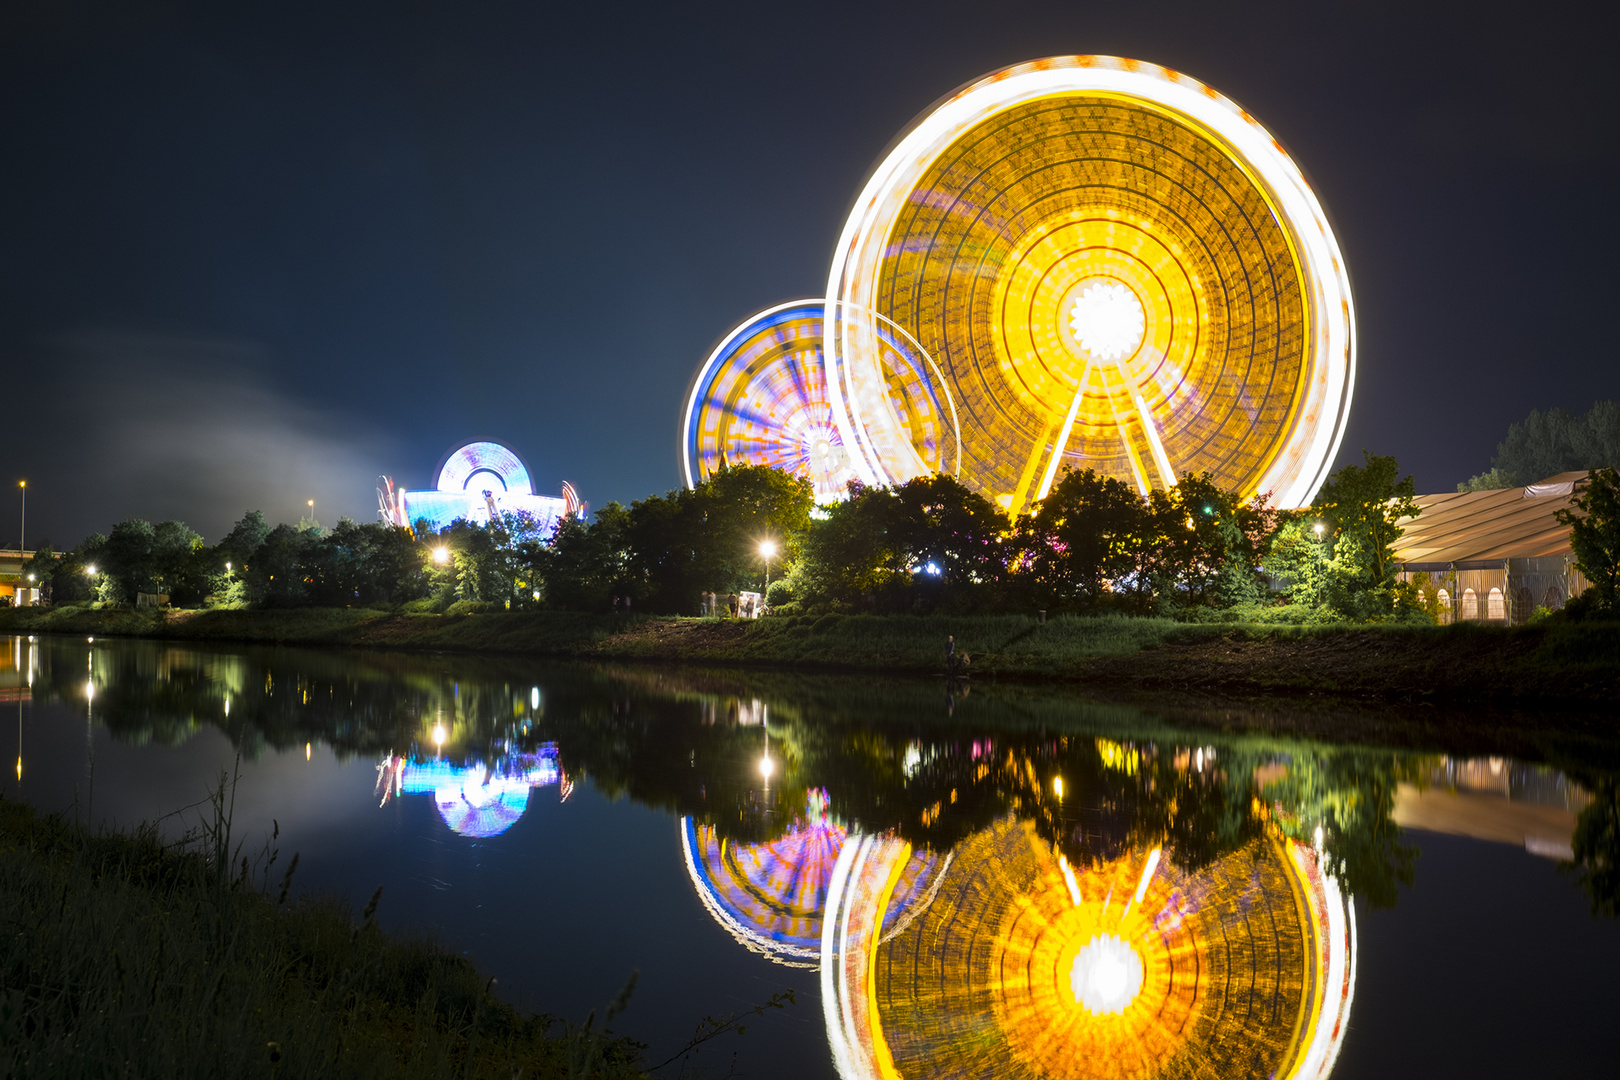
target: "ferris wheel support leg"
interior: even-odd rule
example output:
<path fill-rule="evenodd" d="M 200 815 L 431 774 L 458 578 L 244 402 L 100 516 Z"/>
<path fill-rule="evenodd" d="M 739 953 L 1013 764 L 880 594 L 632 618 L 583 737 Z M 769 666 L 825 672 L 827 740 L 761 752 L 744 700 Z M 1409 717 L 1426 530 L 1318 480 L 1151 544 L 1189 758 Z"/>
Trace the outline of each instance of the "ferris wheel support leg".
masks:
<path fill-rule="evenodd" d="M 1111 412 L 1131 469 L 1133 477 L 1141 497 L 1147 499 L 1151 489 L 1146 471 L 1136 446 L 1133 441 L 1125 419 L 1120 413 L 1105 372 L 1102 379 L 1104 393 L 1108 398 Z"/>
<path fill-rule="evenodd" d="M 1165 450 L 1157 427 L 1135 380 L 1126 376 L 1124 381 L 1135 406 L 1156 467 L 1167 490 L 1177 484 L 1177 477 Z"/>
<path fill-rule="evenodd" d="M 1092 372 L 1092 364 L 1088 361 L 1083 370 L 1047 467 L 1044 473 L 1035 500 L 1040 501 L 1047 496 L 1054 481 L 1064 451 L 1071 437 L 1073 428 Z"/>

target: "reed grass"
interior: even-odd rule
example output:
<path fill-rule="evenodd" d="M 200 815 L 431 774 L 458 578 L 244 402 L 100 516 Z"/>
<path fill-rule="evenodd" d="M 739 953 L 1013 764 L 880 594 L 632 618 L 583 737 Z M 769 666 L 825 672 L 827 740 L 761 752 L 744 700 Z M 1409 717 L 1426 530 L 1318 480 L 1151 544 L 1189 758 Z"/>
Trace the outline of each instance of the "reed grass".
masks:
<path fill-rule="evenodd" d="M 21 804 L 0 800 L 0 1076 L 13 1078 L 142 1077 L 524 1078 L 639 1075 L 639 1045 L 595 1028 L 574 1029 L 543 1016 L 524 1015 L 498 999 L 471 963 L 430 943 L 384 935 L 376 924 L 377 895 L 357 923 L 346 906 L 330 900 L 290 899 L 291 866 L 277 871 L 273 848 L 245 862 L 231 842 L 223 784 L 208 823 L 181 845 L 165 844 L 151 825 L 126 833 L 95 833 L 59 817 L 40 816 Z"/>

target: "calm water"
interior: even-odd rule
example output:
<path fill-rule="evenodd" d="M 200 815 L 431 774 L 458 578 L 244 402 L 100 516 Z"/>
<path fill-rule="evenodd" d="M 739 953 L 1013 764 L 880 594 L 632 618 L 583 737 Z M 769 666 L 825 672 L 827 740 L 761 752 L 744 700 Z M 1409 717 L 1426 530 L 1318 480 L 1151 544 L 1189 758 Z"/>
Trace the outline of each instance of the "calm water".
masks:
<path fill-rule="evenodd" d="M 298 852 L 297 887 L 344 896 L 358 909 L 381 884 L 380 920 L 391 929 L 426 932 L 471 957 L 521 1006 L 578 1020 L 613 997 L 632 968 L 642 974 L 623 1028 L 649 1043 L 650 1064 L 676 1052 L 704 1016 L 738 1012 L 790 990 L 796 1001 L 707 1046 L 686 1065 L 710 1076 L 847 1077 L 1598 1075 L 1610 1073 L 1620 923 L 1591 913 L 1615 879 L 1584 880 L 1571 857 L 1615 866 L 1617 746 L 1595 738 L 1519 738 L 1513 717 L 1482 717 L 1482 728 L 1514 742 L 1413 743 L 1408 727 L 1365 725 L 1407 748 L 1343 745 L 1272 733 L 1278 714 L 1161 712 L 1025 690 L 894 681 L 587 668 L 521 661 L 278 650 L 204 650 L 150 642 L 12 637 L 0 662 L 0 745 L 16 740 L 18 769 L 6 771 L 3 796 L 113 824 L 160 818 L 174 836 L 193 824 L 209 786 L 240 760 L 234 826 L 251 856 L 279 826 L 280 869 Z"/>

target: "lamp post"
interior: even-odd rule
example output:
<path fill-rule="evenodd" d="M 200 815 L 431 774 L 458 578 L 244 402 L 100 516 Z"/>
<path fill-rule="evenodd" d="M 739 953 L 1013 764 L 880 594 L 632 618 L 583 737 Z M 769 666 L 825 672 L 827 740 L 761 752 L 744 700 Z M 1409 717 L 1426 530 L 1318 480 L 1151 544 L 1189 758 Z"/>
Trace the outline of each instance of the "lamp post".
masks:
<path fill-rule="evenodd" d="M 765 567 L 765 594 L 768 600 L 769 574 L 769 561 L 777 552 L 777 546 L 774 541 L 768 539 L 761 542 L 759 546 L 759 551 L 764 561 Z"/>
<path fill-rule="evenodd" d="M 26 480 L 20 480 L 19 485 L 21 493 L 21 514 L 19 548 L 20 553 L 26 551 L 25 537 L 26 533 Z"/>

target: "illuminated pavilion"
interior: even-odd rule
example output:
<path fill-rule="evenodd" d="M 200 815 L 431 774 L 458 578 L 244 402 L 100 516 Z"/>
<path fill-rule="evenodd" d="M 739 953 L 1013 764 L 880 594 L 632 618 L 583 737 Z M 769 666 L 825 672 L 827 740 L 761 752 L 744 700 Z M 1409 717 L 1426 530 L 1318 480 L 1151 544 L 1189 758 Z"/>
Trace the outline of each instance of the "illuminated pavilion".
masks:
<path fill-rule="evenodd" d="M 522 514 L 531 518 L 544 536 L 563 518 L 581 512 L 584 507 L 572 485 L 564 480 L 560 497 L 536 494 L 529 469 L 517 452 L 502 444 L 489 441 L 474 441 L 455 447 L 444 458 L 436 472 L 432 490 L 409 490 L 396 487 L 392 478 L 384 475 L 378 489 L 380 514 L 386 523 L 413 529 L 418 522 L 426 520 L 432 531 L 439 531 L 462 519 L 477 524 L 499 523 L 502 513 Z"/>
<path fill-rule="evenodd" d="M 1113 863 L 1087 869 L 1071 866 L 1025 822 L 1006 819 L 959 844 L 930 904 L 914 906 L 910 922 L 893 928 L 888 919 L 899 869 L 911 859 L 910 845 L 889 837 L 850 838 L 834 871 L 822 923 L 821 974 L 823 1007 L 835 1064 L 844 1080 L 944 1079 L 962 1077 L 1032 1078 L 1227 1077 L 1320 1078 L 1330 1073 L 1345 1031 L 1355 982 L 1355 916 L 1334 879 L 1324 874 L 1316 851 L 1276 837 L 1263 838 L 1199 871 L 1185 872 L 1158 851 L 1132 853 Z"/>
<path fill-rule="evenodd" d="M 1188 472 L 1209 472 L 1221 486 L 1287 506 L 1306 505 L 1320 486 L 1342 439 L 1355 375 L 1355 329 L 1348 275 L 1326 215 L 1297 165 L 1260 123 L 1210 86 L 1156 65 L 1111 57 L 1069 56 L 1024 63 L 992 73 L 964 87 L 913 123 L 864 185 L 837 244 L 822 308 L 818 363 L 772 357 L 784 338 L 758 335 L 767 311 L 733 332 L 702 368 L 687 401 L 686 474 L 693 483 L 727 460 L 808 471 L 822 499 L 846 473 L 868 484 L 892 484 L 944 470 L 1016 514 L 1045 496 L 1062 467 L 1093 468 L 1147 490 L 1171 485 Z M 923 453 L 912 406 L 921 396 L 948 409 L 954 425 L 944 452 Z M 917 386 L 902 391 L 886 348 L 904 340 Z M 812 404 L 814 435 L 798 418 Z"/>

